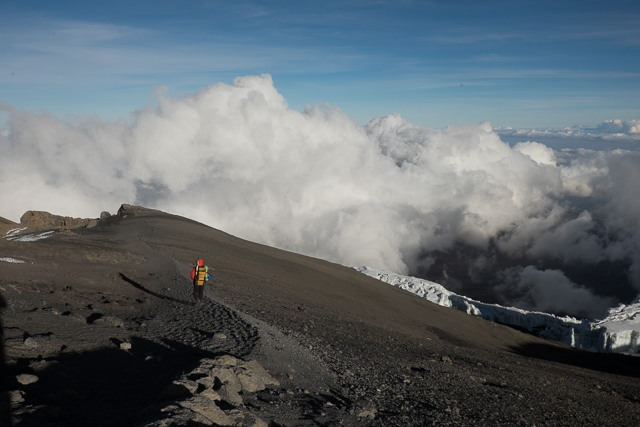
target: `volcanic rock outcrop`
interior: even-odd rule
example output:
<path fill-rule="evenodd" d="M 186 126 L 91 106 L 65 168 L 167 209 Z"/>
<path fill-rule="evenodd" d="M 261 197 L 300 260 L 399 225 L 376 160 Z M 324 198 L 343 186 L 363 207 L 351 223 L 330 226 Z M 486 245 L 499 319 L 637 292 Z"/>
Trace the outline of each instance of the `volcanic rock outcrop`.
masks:
<path fill-rule="evenodd" d="M 91 227 L 97 225 L 97 219 L 92 219 L 74 218 L 66 216 L 65 217 L 51 214 L 47 212 L 39 211 L 28 211 L 20 218 L 20 225 L 24 227 L 29 227 L 30 231 L 37 231 L 47 229 L 56 229 L 60 228 L 64 229 L 68 229 L 84 227 Z"/>
<path fill-rule="evenodd" d="M 275 379 L 255 360 L 243 361 L 231 356 L 221 356 L 215 359 L 202 359 L 197 368 L 175 380 L 162 391 L 161 398 L 168 400 L 168 404 L 160 404 L 154 421 L 144 421 L 139 427 L 153 427 L 165 425 L 168 417 L 176 425 L 183 423 L 195 422 L 206 425 L 227 426 L 267 427 L 267 423 L 246 410 L 242 396 L 248 396 L 269 386 L 280 386 L 279 382 Z"/>

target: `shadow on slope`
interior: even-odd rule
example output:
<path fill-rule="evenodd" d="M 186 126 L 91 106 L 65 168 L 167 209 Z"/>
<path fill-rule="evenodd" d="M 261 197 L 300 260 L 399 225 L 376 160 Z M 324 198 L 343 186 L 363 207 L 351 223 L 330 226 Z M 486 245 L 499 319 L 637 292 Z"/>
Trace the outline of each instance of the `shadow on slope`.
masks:
<path fill-rule="evenodd" d="M 640 378 L 640 358 L 620 354 L 598 353 L 551 344 L 533 343 L 527 343 L 517 346 L 510 347 L 513 352 L 522 356 L 544 360 L 585 369 L 623 376 Z"/>
<path fill-rule="evenodd" d="M 40 381 L 23 387 L 25 403 L 14 411 L 14 417 L 19 420 L 15 426 L 41 426 L 62 424 L 72 426 L 88 425 L 97 426 L 132 425 L 148 416 L 162 395 L 162 390 L 181 374 L 195 368 L 201 358 L 213 358 L 227 353 L 216 353 L 188 346 L 174 341 L 164 340 L 162 344 L 141 338 L 131 338 L 131 350 L 124 350 L 114 347 L 79 353 L 61 354 L 55 358 L 38 360 L 20 359 L 17 368 L 26 373 L 31 367 L 44 366 L 34 372 Z M 120 341 L 112 339 L 112 343 L 119 345 Z"/>
<path fill-rule="evenodd" d="M 11 386 L 9 373 L 6 364 L 4 352 L 4 337 L 3 330 L 4 332 L 3 319 L 3 312 L 6 307 L 6 302 L 2 294 L 0 294 L 0 425 L 5 426 L 11 426 L 10 407 L 10 400 L 8 395 L 9 387 Z"/>
<path fill-rule="evenodd" d="M 190 301 L 186 301 L 175 298 L 165 295 L 160 294 L 156 292 L 149 290 L 139 283 L 131 279 L 122 273 L 119 273 L 119 276 L 126 282 L 130 284 L 136 288 L 155 297 L 165 300 L 177 303 L 182 304 L 193 306 L 196 303 Z"/>

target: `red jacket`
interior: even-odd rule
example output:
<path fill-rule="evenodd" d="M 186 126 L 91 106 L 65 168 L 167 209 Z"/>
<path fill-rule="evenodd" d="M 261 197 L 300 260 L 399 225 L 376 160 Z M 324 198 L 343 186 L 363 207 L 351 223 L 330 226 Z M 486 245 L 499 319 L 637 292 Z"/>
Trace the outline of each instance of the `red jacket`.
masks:
<path fill-rule="evenodd" d="M 194 267 L 191 272 L 191 276 L 190 274 L 191 280 L 193 280 L 195 279 L 196 271 L 196 267 Z M 204 267 L 204 264 L 202 259 L 198 259 L 198 267 Z"/>

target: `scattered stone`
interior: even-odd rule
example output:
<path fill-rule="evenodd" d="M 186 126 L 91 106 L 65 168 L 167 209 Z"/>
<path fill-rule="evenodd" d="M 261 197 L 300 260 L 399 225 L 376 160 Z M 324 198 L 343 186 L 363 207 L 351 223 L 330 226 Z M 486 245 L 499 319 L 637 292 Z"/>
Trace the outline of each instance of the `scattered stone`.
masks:
<path fill-rule="evenodd" d="M 242 385 L 234 372 L 231 368 L 213 368 L 210 374 L 218 380 L 219 387 L 214 387 L 214 391 L 218 391 L 223 400 L 224 400 L 235 406 L 242 406 L 243 404 L 242 398 L 239 394 L 242 389 Z"/>
<path fill-rule="evenodd" d="M 214 336 L 215 339 L 227 339 L 227 336 L 225 334 L 221 333 L 216 333 Z"/>
<path fill-rule="evenodd" d="M 228 355 L 224 355 L 215 359 L 214 364 L 218 366 L 236 366 L 238 361 L 235 357 Z"/>
<path fill-rule="evenodd" d="M 186 379 L 181 379 L 173 381 L 173 384 L 185 387 L 188 391 L 190 395 L 195 395 L 199 387 L 197 382 Z"/>
<path fill-rule="evenodd" d="M 59 365 L 59 362 L 55 360 L 47 360 L 41 359 L 43 360 L 33 360 L 29 363 L 29 367 L 36 373 L 40 371 L 43 371 L 47 369 L 51 369 Z"/>
<path fill-rule="evenodd" d="M 92 324 L 99 324 L 103 323 L 109 326 L 116 327 L 121 327 L 125 326 L 123 320 L 113 316 L 102 316 L 92 321 Z"/>
<path fill-rule="evenodd" d="M 28 336 L 24 341 L 24 345 L 28 347 L 29 348 L 34 349 L 39 347 L 39 345 L 36 340 L 32 337 Z"/>
<path fill-rule="evenodd" d="M 234 421 L 234 425 L 250 427 L 268 427 L 268 424 L 261 419 L 254 415 L 248 412 L 244 412 L 237 410 L 229 411 L 229 417 Z"/>
<path fill-rule="evenodd" d="M 375 419 L 376 414 L 377 410 L 372 402 L 368 401 L 368 402 L 364 403 L 357 412 L 357 417 L 360 418 Z"/>
<path fill-rule="evenodd" d="M 38 381 L 39 379 L 36 375 L 28 374 L 21 374 L 16 376 L 16 379 L 19 383 L 23 385 L 27 385 L 32 384 Z"/>
<path fill-rule="evenodd" d="M 98 320 L 105 316 L 103 314 L 98 312 L 94 312 L 86 318 L 86 323 L 89 324 L 93 324 Z M 87 308 L 91 309 L 93 308 L 90 304 Z"/>
<path fill-rule="evenodd" d="M 245 392 L 252 393 L 265 389 L 267 385 L 271 385 L 280 386 L 279 382 L 269 375 L 265 369 L 255 360 L 241 363 L 236 371 L 239 380 L 242 386 L 242 390 Z"/>
<path fill-rule="evenodd" d="M 191 379 L 202 385 L 206 389 L 212 389 L 214 388 L 216 384 L 216 380 L 215 378 L 208 375 L 202 376 L 198 375 L 196 379 L 192 377 L 189 379 Z"/>
<path fill-rule="evenodd" d="M 452 360 L 447 356 L 443 356 L 442 355 L 441 360 L 444 362 L 450 365 L 452 365 Z"/>
<path fill-rule="evenodd" d="M 205 389 L 200 395 L 209 399 L 213 401 L 220 401 L 221 397 L 218 393 L 211 389 Z"/>
<path fill-rule="evenodd" d="M 163 417 L 167 424 L 161 424 L 153 423 L 140 425 L 158 427 L 162 425 L 189 425 L 193 422 L 206 425 L 256 427 L 269 427 L 266 422 L 247 411 L 243 401 L 243 396 L 248 396 L 255 391 L 264 390 L 267 385 L 280 385 L 256 360 L 242 361 L 226 354 L 215 359 L 202 359 L 199 366 L 177 379 L 163 390 L 159 397 L 163 400 L 177 400 L 178 407 L 173 406 L 171 410 L 167 407 L 160 411 L 164 412 L 171 411 L 170 418 Z"/>
<path fill-rule="evenodd" d="M 9 399 L 12 405 L 14 405 L 22 403 L 25 401 L 24 396 L 24 392 L 20 390 L 14 390 L 9 392 Z"/>
<path fill-rule="evenodd" d="M 179 402 L 180 406 L 202 415 L 213 424 L 221 426 L 233 426 L 237 424 L 229 417 L 214 403 L 210 400 L 203 397 L 195 397 L 191 399 Z"/>
<path fill-rule="evenodd" d="M 120 343 L 120 349 L 125 350 L 131 350 L 132 346 L 132 344 L 128 342 L 124 342 Z"/>

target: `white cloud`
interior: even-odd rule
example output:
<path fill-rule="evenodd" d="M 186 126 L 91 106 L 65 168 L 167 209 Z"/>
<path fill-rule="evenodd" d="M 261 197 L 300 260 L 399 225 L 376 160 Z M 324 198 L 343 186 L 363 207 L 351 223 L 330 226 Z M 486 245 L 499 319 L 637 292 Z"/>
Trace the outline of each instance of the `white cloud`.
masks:
<path fill-rule="evenodd" d="M 531 158 L 538 163 L 542 165 L 547 165 L 556 166 L 557 160 L 554 151 L 550 148 L 542 144 L 535 142 L 523 142 L 515 144 L 514 149 L 527 155 Z"/>
<path fill-rule="evenodd" d="M 450 126 L 443 129 L 429 129 L 411 125 L 397 115 L 380 117 L 361 127 L 337 108 L 325 105 L 307 106 L 304 112 L 290 110 L 269 75 L 238 77 L 232 85 L 218 83 L 194 93 L 171 97 L 158 90 L 158 106 L 138 110 L 131 121 L 106 122 L 92 116 L 63 122 L 46 113 L 34 114 L 4 106 L 9 116 L 8 131 L 0 134 L 3 155 L 0 159 L 0 215 L 16 220 L 27 209 L 47 210 L 58 214 L 94 217 L 102 210 L 114 210 L 122 203 L 137 203 L 181 214 L 245 238 L 350 265 L 367 265 L 406 274 L 432 261 L 420 259 L 425 252 L 450 249 L 455 242 L 462 242 L 482 250 L 494 245 L 506 254 L 550 257 L 564 262 L 632 259 L 634 263 L 628 274 L 640 288 L 639 215 L 635 186 L 639 179 L 638 153 L 577 151 L 558 153 L 539 143 L 524 143 L 512 148 L 502 140 L 487 121 L 474 126 Z M 614 241 L 595 236 L 603 227 L 616 234 Z"/>
<path fill-rule="evenodd" d="M 504 272 L 508 282 L 504 285 L 511 289 L 515 288 L 521 295 L 519 299 L 510 301 L 521 308 L 529 310 L 556 313 L 560 312 L 567 313 L 577 313 L 587 318 L 601 318 L 614 301 L 610 298 L 594 295 L 591 291 L 572 282 L 559 270 L 539 270 L 532 266 L 528 266 L 521 270 Z"/>
<path fill-rule="evenodd" d="M 578 218 L 573 219 L 560 223 L 557 227 L 544 231 L 535 241 L 527 253 L 535 258 L 548 257 L 562 260 L 566 262 L 576 261 L 595 262 L 605 259 L 603 252 L 603 246 L 596 235 L 593 232 L 595 225 L 589 212 L 583 211 Z"/>
<path fill-rule="evenodd" d="M 612 120 L 606 120 L 596 127 L 596 130 L 603 133 L 624 134 L 640 134 L 640 120 L 626 120 L 614 119 Z"/>
<path fill-rule="evenodd" d="M 594 127 L 590 127 L 582 125 L 576 125 L 571 127 L 557 128 L 527 129 L 516 129 L 509 127 L 496 128 L 495 130 L 501 135 L 534 138 L 540 139 L 549 138 L 578 139 L 599 139 L 611 141 L 640 141 L 640 120 L 626 120 L 614 119 L 612 120 L 607 120 Z"/>

